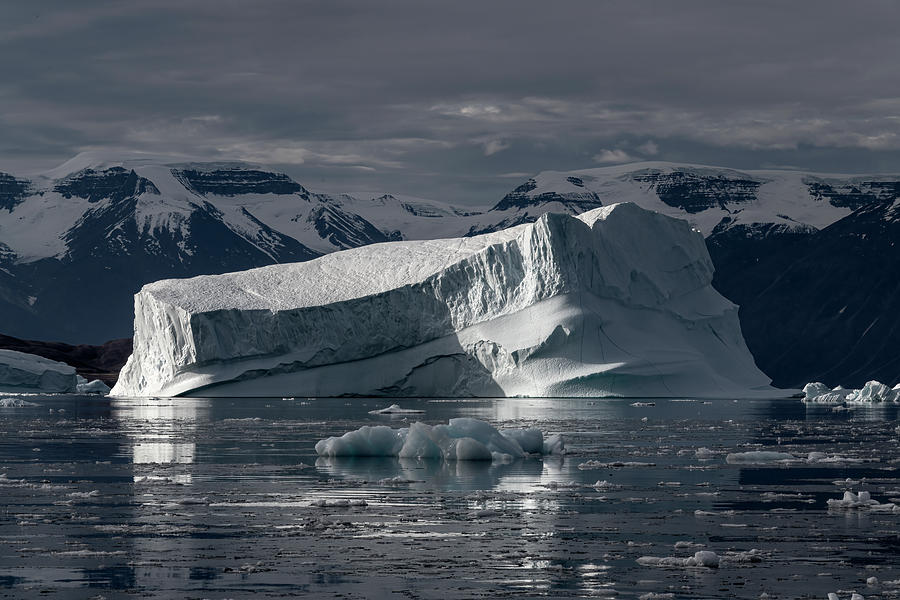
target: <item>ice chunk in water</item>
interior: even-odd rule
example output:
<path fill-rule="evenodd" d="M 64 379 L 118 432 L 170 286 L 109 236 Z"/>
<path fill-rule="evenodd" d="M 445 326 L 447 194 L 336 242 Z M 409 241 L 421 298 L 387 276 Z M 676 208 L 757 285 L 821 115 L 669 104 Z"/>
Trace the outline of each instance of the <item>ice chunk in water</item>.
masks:
<path fill-rule="evenodd" d="M 750 451 L 738 453 L 729 453 L 726 457 L 727 464 L 755 464 L 772 462 L 791 461 L 799 460 L 793 455 L 788 453 L 772 451 Z"/>
<path fill-rule="evenodd" d="M 550 435 L 544 442 L 543 447 L 543 454 L 548 455 L 561 455 L 566 453 L 564 440 L 561 434 Z"/>
<path fill-rule="evenodd" d="M 697 567 L 718 568 L 719 564 L 719 557 L 715 552 L 705 550 L 701 551 L 697 551 L 693 556 L 684 558 L 676 557 L 661 557 L 645 556 L 637 559 L 638 563 L 645 566 L 674 567 Z"/>
<path fill-rule="evenodd" d="M 543 454 L 544 442 L 542 432 L 536 428 L 529 428 L 527 429 L 516 429 L 502 430 L 500 433 L 507 438 L 516 441 L 525 453 Z"/>
<path fill-rule="evenodd" d="M 81 376 L 77 376 L 76 392 L 83 394 L 101 394 L 105 395 L 110 392 L 110 388 L 102 381 L 98 379 L 98 380 L 89 381 Z"/>
<path fill-rule="evenodd" d="M 404 443 L 409 429 L 400 429 L 396 430 L 386 426 L 364 426 L 357 430 L 346 433 L 339 438 L 333 437 L 321 440 L 315 446 L 317 454 L 321 456 L 397 456 Z"/>
<path fill-rule="evenodd" d="M 829 508 L 848 509 L 865 509 L 874 511 L 900 514 L 900 505 L 889 503 L 881 504 L 876 500 L 871 498 L 870 492 L 861 490 L 858 494 L 851 491 L 845 491 L 841 499 L 829 499 L 827 502 Z"/>
<path fill-rule="evenodd" d="M 445 451 L 435 440 L 433 434 L 433 428 L 423 423 L 416 422 L 411 425 L 406 436 L 406 439 L 399 453 L 399 458 L 410 458 L 439 459 L 444 455 Z"/>
<path fill-rule="evenodd" d="M 564 452 L 564 442 L 561 435 L 551 436 L 545 441 L 541 432 L 537 429 L 517 430 L 502 433 L 488 423 L 474 418 L 454 418 L 448 424 L 432 426 L 418 422 L 411 424 L 409 428 L 393 429 L 386 426 L 366 426 L 338 437 L 332 437 L 319 441 L 314 448 L 319 456 L 395 456 L 403 458 L 440 459 L 465 461 L 482 460 L 509 460 L 526 456 L 529 452 L 551 454 L 558 454 Z"/>

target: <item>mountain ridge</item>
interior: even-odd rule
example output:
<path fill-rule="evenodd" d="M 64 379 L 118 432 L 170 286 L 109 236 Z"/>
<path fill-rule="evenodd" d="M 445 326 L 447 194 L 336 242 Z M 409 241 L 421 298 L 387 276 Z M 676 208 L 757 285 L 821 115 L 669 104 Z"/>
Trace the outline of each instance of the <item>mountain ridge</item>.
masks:
<path fill-rule="evenodd" d="M 686 220 L 704 235 L 718 272 L 713 285 L 741 307 L 741 321 L 748 344 L 761 367 L 780 385 L 796 385 L 815 372 L 824 380 L 859 387 L 864 373 L 887 382 L 898 378 L 891 365 L 875 366 L 865 353 L 900 350 L 887 342 L 867 347 L 851 337 L 870 338 L 875 309 L 829 280 L 829 252 L 838 257 L 848 276 L 886 281 L 898 275 L 891 245 L 900 208 L 900 175 L 833 174 L 786 170 L 749 170 L 664 162 L 646 162 L 571 171 L 545 171 L 526 179 L 490 207 L 466 207 L 384 192 L 366 195 L 316 193 L 287 175 L 254 164 L 231 161 L 202 162 L 182 157 L 162 157 L 132 153 L 118 156 L 94 152 L 79 155 L 56 168 L 29 177 L 0 172 L 0 331 L 19 337 L 95 343 L 130 335 L 133 295 L 148 281 L 234 271 L 272 264 L 307 260 L 338 250 L 391 241 L 471 236 L 531 222 L 548 211 L 575 214 L 613 203 L 626 202 Z M 784 266 L 795 263 L 809 265 L 800 280 L 832 295 L 854 300 L 842 314 L 855 314 L 853 327 L 830 328 L 831 321 L 785 288 Z M 816 370 L 789 337 L 811 335 L 816 339 L 839 330 L 838 346 L 853 348 L 851 359 L 828 358 L 836 366 Z M 767 321 L 794 323 L 783 304 L 790 298 L 821 318 L 781 330 Z M 887 240 L 878 254 L 869 250 L 875 240 Z"/>

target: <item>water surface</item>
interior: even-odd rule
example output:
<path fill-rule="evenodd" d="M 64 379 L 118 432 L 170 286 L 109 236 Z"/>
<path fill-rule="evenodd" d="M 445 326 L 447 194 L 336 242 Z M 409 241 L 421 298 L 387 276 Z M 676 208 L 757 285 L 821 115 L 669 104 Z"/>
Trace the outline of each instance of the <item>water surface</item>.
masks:
<path fill-rule="evenodd" d="M 604 400 L 163 399 L 131 401 L 85 396 L 30 396 L 33 406 L 0 410 L 0 597 L 117 598 L 371 597 L 450 598 L 494 597 L 737 598 L 823 598 L 831 591 L 849 599 L 853 589 L 868 598 L 900 597 L 900 514 L 828 508 L 827 501 L 849 491 L 869 490 L 880 503 L 900 502 L 897 407 L 892 406 L 834 412 L 828 407 L 807 407 L 798 401 Z M 530 458 L 506 464 L 458 463 L 388 459 L 318 459 L 314 442 L 368 424 L 402 426 L 411 419 L 436 424 L 458 416 L 478 417 L 503 427 L 536 426 L 548 433 L 564 433 L 569 452 L 565 457 Z M 699 550 L 712 550 L 722 558 L 719 569 L 642 566 L 640 556 L 687 557 Z M 728 464 L 726 454 L 771 449 L 799 457 L 788 463 Z M 403 417 L 375 416 L 368 411 L 395 403 L 426 412 Z M 809 452 L 827 452 L 830 460 L 805 460 Z"/>

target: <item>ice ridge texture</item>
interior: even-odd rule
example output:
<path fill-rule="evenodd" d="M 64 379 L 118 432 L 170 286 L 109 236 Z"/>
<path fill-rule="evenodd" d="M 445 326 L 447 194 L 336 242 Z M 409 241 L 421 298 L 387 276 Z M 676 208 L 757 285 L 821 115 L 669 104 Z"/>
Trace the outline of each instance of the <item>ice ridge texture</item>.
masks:
<path fill-rule="evenodd" d="M 711 287 L 713 268 L 701 234 L 682 221 L 626 203 L 602 207 L 579 215 L 545 214 L 533 223 L 475 237 L 420 241 L 388 242 L 334 253 L 308 262 L 276 265 L 229 274 L 148 283 L 135 297 L 134 349 L 112 393 L 124 396 L 337 396 L 341 395 L 447 397 L 708 396 L 773 394 L 768 379 L 755 365 L 740 330 L 736 307 Z"/>
<path fill-rule="evenodd" d="M 46 392 L 57 393 L 72 392 L 76 390 L 76 371 L 74 367 L 35 355 L 10 350 L 0 349 L 0 391 L 11 392 Z"/>

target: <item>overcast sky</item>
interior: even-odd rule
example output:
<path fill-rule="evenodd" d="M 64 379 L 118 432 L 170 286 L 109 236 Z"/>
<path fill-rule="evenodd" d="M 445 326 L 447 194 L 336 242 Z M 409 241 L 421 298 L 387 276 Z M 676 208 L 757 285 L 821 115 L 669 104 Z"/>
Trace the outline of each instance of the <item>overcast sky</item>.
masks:
<path fill-rule="evenodd" d="M 546 169 L 569 170 L 637 160 L 673 160 L 746 168 L 784 167 L 847 172 L 900 171 L 900 1 L 602 1 L 358 1 L 172 0 L 99 2 L 66 0 L 58 2 L 6 2 L 0 22 L 0 170 L 22 170 L 26 165 L 53 166 L 84 150 L 135 150 L 212 159 L 244 159 L 280 168 L 315 190 L 396 192 L 466 204 L 491 204 L 529 175 Z"/>

